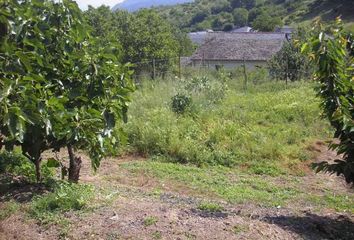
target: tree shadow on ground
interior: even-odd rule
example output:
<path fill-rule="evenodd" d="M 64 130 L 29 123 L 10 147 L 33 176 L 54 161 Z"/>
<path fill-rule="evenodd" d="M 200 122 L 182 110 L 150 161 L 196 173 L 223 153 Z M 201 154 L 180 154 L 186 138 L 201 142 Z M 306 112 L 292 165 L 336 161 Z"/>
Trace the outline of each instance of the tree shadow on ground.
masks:
<path fill-rule="evenodd" d="M 263 221 L 273 224 L 277 225 L 284 229 L 298 234 L 305 239 L 309 239 L 314 240 L 321 239 L 350 240 L 354 239 L 354 223 L 349 217 L 341 215 L 331 216 L 320 216 L 313 214 L 307 214 L 304 216 L 269 216 L 264 218 Z"/>
<path fill-rule="evenodd" d="M 49 187 L 43 184 L 38 184 L 30 183 L 20 178 L 15 178 L 11 176 L 7 175 L 0 175 L 0 203 L 7 202 L 12 200 L 21 203 L 25 203 L 31 201 L 34 196 L 39 195 L 45 194 L 49 191 Z"/>

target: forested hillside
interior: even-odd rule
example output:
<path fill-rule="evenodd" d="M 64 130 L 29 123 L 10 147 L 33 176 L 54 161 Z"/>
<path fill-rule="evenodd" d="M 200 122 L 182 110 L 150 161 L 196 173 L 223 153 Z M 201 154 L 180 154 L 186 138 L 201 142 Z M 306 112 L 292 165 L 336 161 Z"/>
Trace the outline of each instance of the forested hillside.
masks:
<path fill-rule="evenodd" d="M 307 22 L 319 17 L 327 21 L 334 20 L 337 16 L 341 15 L 347 27 L 353 29 L 354 13 L 354 1 L 350 0 L 340 0 L 336 1 L 328 0 L 196 0 L 195 2 L 186 4 L 159 8 L 159 12 L 167 19 L 181 28 L 191 31 L 210 29 L 217 30 L 226 30 L 232 27 L 240 27 L 249 25 L 258 30 L 265 31 L 272 31 L 276 26 L 285 24 L 290 25 Z"/>

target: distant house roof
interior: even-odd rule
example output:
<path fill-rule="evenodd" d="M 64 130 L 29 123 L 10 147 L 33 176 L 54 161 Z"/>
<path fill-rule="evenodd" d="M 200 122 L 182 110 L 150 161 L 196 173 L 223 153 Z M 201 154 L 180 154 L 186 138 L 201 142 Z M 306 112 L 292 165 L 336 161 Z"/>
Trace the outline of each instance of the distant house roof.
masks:
<path fill-rule="evenodd" d="M 237 28 L 236 28 L 230 31 L 231 32 L 238 33 L 236 32 L 241 33 L 248 32 L 252 32 L 254 31 L 253 28 L 252 28 L 248 26 L 243 26 L 245 27 Z"/>
<path fill-rule="evenodd" d="M 193 60 L 219 60 L 240 61 L 244 60 L 249 61 L 267 61 L 280 50 L 286 38 L 285 34 L 281 33 L 216 33 L 212 34 L 208 34 L 208 38 L 203 45 L 200 46 L 190 59 Z"/>

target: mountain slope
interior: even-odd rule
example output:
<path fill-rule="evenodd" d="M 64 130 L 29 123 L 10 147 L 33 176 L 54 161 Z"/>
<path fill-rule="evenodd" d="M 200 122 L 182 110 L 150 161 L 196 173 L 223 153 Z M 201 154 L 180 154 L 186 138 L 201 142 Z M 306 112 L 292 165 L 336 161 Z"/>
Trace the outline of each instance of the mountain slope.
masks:
<path fill-rule="evenodd" d="M 182 5 L 163 7 L 158 8 L 159 13 L 167 20 L 181 28 L 190 31 L 195 31 L 208 29 L 221 30 L 227 25 L 233 25 L 236 27 L 241 27 L 236 20 L 238 12 L 234 10 L 237 8 L 243 8 L 243 12 L 246 12 L 246 25 L 253 26 L 254 21 L 257 17 L 266 15 L 266 19 L 280 19 L 286 25 L 295 25 L 299 23 L 311 22 L 314 18 L 319 17 L 326 21 L 332 21 L 336 17 L 341 15 L 347 26 L 354 26 L 354 0 L 263 0 L 198 0 L 191 3 Z"/>
<path fill-rule="evenodd" d="M 120 9 L 122 9 L 130 11 L 134 11 L 138 10 L 142 8 L 149 8 L 154 6 L 156 7 L 158 6 L 173 5 L 190 2 L 194 1 L 192 0 L 126 0 L 122 2 L 115 5 L 112 9 L 114 11 Z"/>

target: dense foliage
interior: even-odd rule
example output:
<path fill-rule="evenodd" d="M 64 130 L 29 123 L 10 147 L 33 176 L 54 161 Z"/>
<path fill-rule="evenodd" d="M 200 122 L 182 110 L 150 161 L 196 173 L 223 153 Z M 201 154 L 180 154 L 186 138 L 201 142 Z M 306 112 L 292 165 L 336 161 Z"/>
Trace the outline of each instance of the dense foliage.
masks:
<path fill-rule="evenodd" d="M 50 149 L 56 151 L 63 147 L 67 147 L 70 159 L 69 180 L 78 181 L 81 160 L 73 154 L 75 149 L 86 149 L 92 160 L 93 167 L 97 168 L 101 159 L 105 156 L 106 144 L 111 145 L 118 141 L 112 134 L 113 129 L 119 120 L 126 119 L 127 105 L 129 94 L 133 89 L 127 68 L 119 63 L 117 57 L 112 53 L 114 46 L 107 45 L 100 48 L 95 47 L 95 41 L 90 37 L 88 28 L 76 3 L 70 0 L 65 0 L 60 3 L 45 1 L 2 1 L 0 11 L 0 23 L 2 31 L 0 50 L 0 89 L 1 93 L 0 104 L 0 127 L 2 142 L 10 152 L 17 145 L 21 146 L 23 154 L 36 165 L 37 180 L 41 181 L 40 168 L 43 152 Z"/>
<path fill-rule="evenodd" d="M 310 78 L 311 73 L 312 71 L 312 67 L 307 56 L 301 52 L 300 46 L 297 43 L 298 39 L 294 39 L 284 43 L 280 51 L 275 54 L 268 62 L 268 66 L 269 72 L 275 79 L 287 81 L 295 81 L 302 80 Z M 293 37 L 297 37 L 294 34 Z"/>
<path fill-rule="evenodd" d="M 331 145 L 332 149 L 336 150 L 341 157 L 333 162 L 323 162 L 315 165 L 317 170 L 343 175 L 348 183 L 354 183 L 354 86 L 353 82 L 354 70 L 354 37 L 343 32 L 339 18 L 338 23 L 336 28 L 331 31 L 331 36 L 327 35 L 319 22 L 318 27 L 315 32 L 321 32 L 317 35 L 315 35 L 310 44 L 305 44 L 303 50 L 310 48 L 313 61 L 317 65 L 316 78 L 319 84 L 317 91 L 322 100 L 321 105 L 326 116 L 335 130 L 334 136 L 339 142 L 334 141 Z"/>
<path fill-rule="evenodd" d="M 165 21 L 153 10 L 142 10 L 136 13 L 130 13 L 123 11 L 112 12 L 108 7 L 102 6 L 96 9 L 91 7 L 85 12 L 85 16 L 88 22 L 92 27 L 94 36 L 101 40 L 97 43 L 98 46 L 106 44 L 108 42 L 116 42 L 118 46 L 122 49 L 120 56 L 123 62 L 130 62 L 134 64 L 132 67 L 137 72 L 146 71 L 151 72 L 153 67 L 160 72 L 164 72 L 175 62 L 177 62 L 179 56 L 188 55 L 192 53 L 193 49 L 192 43 L 185 33 L 172 27 L 169 23 Z"/>

